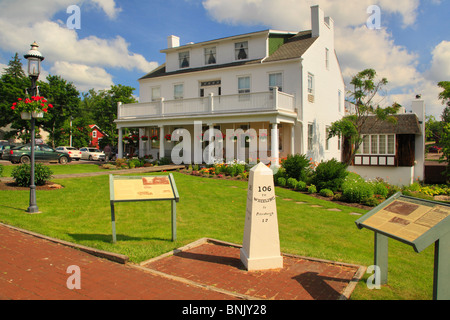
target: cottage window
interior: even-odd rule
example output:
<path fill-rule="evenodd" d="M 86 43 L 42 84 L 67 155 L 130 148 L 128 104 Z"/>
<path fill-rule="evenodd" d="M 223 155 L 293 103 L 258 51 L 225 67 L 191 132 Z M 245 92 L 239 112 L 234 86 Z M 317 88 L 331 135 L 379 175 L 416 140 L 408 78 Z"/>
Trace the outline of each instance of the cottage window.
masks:
<path fill-rule="evenodd" d="M 95 130 L 93 131 L 92 132 L 92 136 L 93 138 L 97 138 L 97 131 Z"/>
<path fill-rule="evenodd" d="M 184 95 L 184 88 L 183 84 L 176 84 L 178 85 L 174 85 L 174 99 L 183 99 Z"/>
<path fill-rule="evenodd" d="M 204 49 L 205 61 L 205 65 L 216 64 L 216 47 L 209 47 L 211 48 L 206 48 Z"/>
<path fill-rule="evenodd" d="M 272 73 L 274 74 L 269 74 L 269 89 L 272 90 L 273 90 L 274 87 L 278 87 L 278 91 L 282 91 L 283 84 L 282 81 L 282 73 Z"/>
<path fill-rule="evenodd" d="M 243 60 L 248 58 L 248 41 L 244 41 L 246 42 L 241 42 L 235 43 L 235 60 Z"/>
<path fill-rule="evenodd" d="M 327 70 L 329 70 L 329 49 L 327 48 L 325 48 L 325 65 Z"/>
<path fill-rule="evenodd" d="M 188 68 L 190 65 L 190 55 L 188 51 L 186 52 L 180 52 L 179 55 L 179 67 L 182 68 Z"/>
<path fill-rule="evenodd" d="M 395 134 L 384 135 L 386 134 L 381 134 L 379 135 L 364 135 L 363 138 L 362 143 L 357 153 L 367 155 L 395 155 Z"/>

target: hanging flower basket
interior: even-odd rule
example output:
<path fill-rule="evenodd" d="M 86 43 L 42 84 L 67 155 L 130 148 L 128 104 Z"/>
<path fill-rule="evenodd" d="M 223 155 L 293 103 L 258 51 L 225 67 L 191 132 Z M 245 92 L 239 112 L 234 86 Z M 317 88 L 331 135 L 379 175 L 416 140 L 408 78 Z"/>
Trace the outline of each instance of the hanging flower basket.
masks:
<path fill-rule="evenodd" d="M 266 141 L 267 139 L 267 134 L 265 133 L 261 133 L 259 137 L 260 141 Z"/>
<path fill-rule="evenodd" d="M 47 110 L 53 108 L 53 105 L 49 103 L 44 97 L 38 96 L 33 96 L 30 98 L 24 98 L 26 99 L 19 98 L 17 102 L 14 102 L 11 108 L 16 113 L 21 115 L 21 118 L 28 120 L 32 118 L 30 117 L 37 118 L 43 118 L 45 113 L 49 111 Z"/>
<path fill-rule="evenodd" d="M 171 134 L 167 134 L 166 136 L 165 134 L 165 140 L 169 142 L 171 142 Z"/>
<path fill-rule="evenodd" d="M 153 135 L 150 139 L 153 141 L 151 142 L 154 142 L 159 141 L 159 137 L 157 135 Z"/>
<path fill-rule="evenodd" d="M 141 135 L 141 140 L 145 142 L 149 140 L 149 137 L 144 135 L 142 137 Z"/>

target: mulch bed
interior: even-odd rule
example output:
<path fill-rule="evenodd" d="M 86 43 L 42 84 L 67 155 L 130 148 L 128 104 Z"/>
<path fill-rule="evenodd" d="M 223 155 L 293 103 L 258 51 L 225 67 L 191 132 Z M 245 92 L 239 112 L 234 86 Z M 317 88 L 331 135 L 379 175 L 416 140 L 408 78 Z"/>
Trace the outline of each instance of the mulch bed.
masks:
<path fill-rule="evenodd" d="M 15 182 L 0 182 L 0 190 L 14 190 L 18 191 L 25 190 L 29 190 L 29 187 L 22 187 L 18 186 Z M 36 190 L 55 190 L 63 188 L 64 187 L 60 185 L 52 182 L 48 182 L 46 185 L 40 186 L 36 186 Z"/>

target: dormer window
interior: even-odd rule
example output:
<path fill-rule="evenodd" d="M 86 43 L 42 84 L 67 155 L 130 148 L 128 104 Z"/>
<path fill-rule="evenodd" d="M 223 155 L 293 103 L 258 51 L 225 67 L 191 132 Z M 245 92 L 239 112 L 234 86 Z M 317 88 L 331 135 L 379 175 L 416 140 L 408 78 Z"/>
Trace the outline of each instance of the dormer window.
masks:
<path fill-rule="evenodd" d="M 189 62 L 190 58 L 189 51 L 185 52 L 180 52 L 179 55 L 179 67 L 182 68 L 188 68 L 190 66 Z"/>
<path fill-rule="evenodd" d="M 205 65 L 216 64 L 216 47 L 209 47 L 211 48 L 206 48 L 204 49 L 205 61 Z"/>
<path fill-rule="evenodd" d="M 248 58 L 248 41 L 244 41 L 246 42 L 241 42 L 235 43 L 235 60 L 243 60 Z"/>

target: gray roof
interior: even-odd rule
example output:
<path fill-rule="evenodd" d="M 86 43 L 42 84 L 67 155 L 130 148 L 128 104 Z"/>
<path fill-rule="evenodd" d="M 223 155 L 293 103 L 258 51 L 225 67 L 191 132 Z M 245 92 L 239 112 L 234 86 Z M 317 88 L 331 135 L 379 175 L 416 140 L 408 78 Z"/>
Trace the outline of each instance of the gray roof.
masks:
<path fill-rule="evenodd" d="M 271 55 L 265 59 L 260 59 L 240 61 L 224 64 L 220 64 L 201 67 L 184 69 L 171 72 L 166 72 L 166 64 L 163 64 L 138 80 L 167 76 L 171 75 L 188 73 L 202 71 L 218 69 L 230 67 L 250 65 L 264 63 L 286 60 L 300 58 L 311 46 L 317 39 L 317 37 L 312 38 L 312 33 L 310 30 L 300 32 L 290 38 L 286 43 L 282 45 Z"/>
<path fill-rule="evenodd" d="M 418 118 L 417 118 L 416 114 L 409 113 L 407 114 L 398 114 L 393 116 L 397 119 L 396 123 L 385 121 L 377 120 L 376 116 L 369 116 L 365 122 L 360 134 L 415 134 L 417 135 L 422 134 Z"/>

